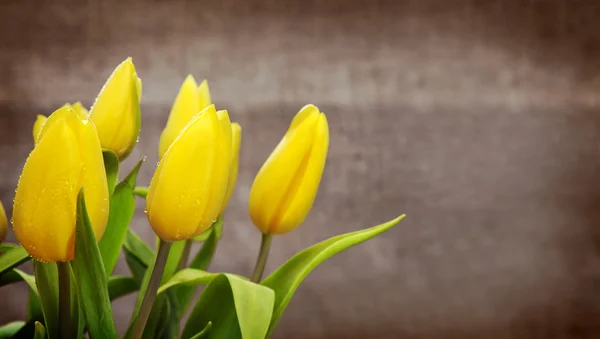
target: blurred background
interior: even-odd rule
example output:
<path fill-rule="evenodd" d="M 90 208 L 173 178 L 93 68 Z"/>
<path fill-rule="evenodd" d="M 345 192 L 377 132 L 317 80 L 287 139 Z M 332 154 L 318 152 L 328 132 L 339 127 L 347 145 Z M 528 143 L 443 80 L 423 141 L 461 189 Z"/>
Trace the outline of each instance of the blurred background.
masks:
<path fill-rule="evenodd" d="M 105 1 L 1 1 L 0 10 L 0 198 L 11 215 L 13 195 L 23 163 L 33 146 L 31 130 L 36 114 L 48 114 L 66 102 L 82 101 L 88 108 L 115 66 L 130 55 L 143 81 L 142 132 L 138 146 L 122 168 L 124 174 L 140 156 L 148 156 L 138 183 L 148 184 L 156 165 L 158 139 L 180 85 L 187 74 L 209 81 L 213 101 L 244 127 L 239 180 L 226 216 L 225 233 L 211 270 L 250 275 L 261 238 L 247 216 L 247 198 L 253 177 L 285 131 L 294 114 L 306 103 L 316 103 L 329 117 L 331 136 L 330 153 L 318 198 L 305 224 L 295 232 L 275 238 L 267 271 L 276 268 L 296 252 L 329 236 L 373 226 L 405 212 L 409 217 L 392 231 L 335 257 L 313 272 L 298 290 L 273 337 L 278 338 L 596 338 L 600 337 L 600 4 L 597 0 L 411 1 L 341 0 Z M 0 288 L 0 323 L 25 317 L 25 283 Z M 126 328 L 135 294 L 113 303 L 120 332 Z M 148 241 L 154 239 L 140 202 L 132 227 Z M 129 273 L 121 259 L 116 273 Z"/>

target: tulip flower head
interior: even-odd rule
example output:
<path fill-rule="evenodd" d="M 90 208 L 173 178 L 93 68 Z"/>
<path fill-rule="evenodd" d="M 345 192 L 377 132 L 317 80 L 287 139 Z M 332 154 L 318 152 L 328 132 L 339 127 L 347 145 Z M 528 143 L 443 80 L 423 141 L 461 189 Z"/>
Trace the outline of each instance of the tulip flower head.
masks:
<path fill-rule="evenodd" d="M 12 221 L 17 240 L 35 259 L 45 262 L 68 261 L 73 259 L 75 234 L 77 195 L 83 187 L 89 217 L 97 239 L 102 237 L 107 221 L 109 208 L 108 203 L 108 190 L 100 142 L 94 125 L 91 121 L 83 120 L 71 107 L 63 106 L 49 116 L 38 135 L 37 143 L 26 162 L 19 180 L 14 201 Z"/>
<path fill-rule="evenodd" d="M 186 125 L 201 111 L 211 104 L 210 94 L 207 81 L 205 80 L 198 86 L 192 75 L 188 75 L 184 81 L 174 102 L 166 125 L 161 135 L 159 145 L 159 158 L 161 158 Z"/>
<path fill-rule="evenodd" d="M 8 223 L 5 211 L 2 203 L 0 201 L 0 243 L 2 243 L 6 238 L 8 231 Z"/>
<path fill-rule="evenodd" d="M 141 121 L 140 108 L 141 93 L 142 87 L 141 81 L 137 76 L 136 70 L 131 58 L 128 58 L 119 65 L 117 67 L 109 78 L 99 94 L 89 113 L 89 119 L 93 121 L 96 127 L 102 147 L 113 151 L 121 160 L 127 157 L 131 152 L 137 142 L 140 130 Z"/>
<path fill-rule="evenodd" d="M 37 143 L 38 136 L 45 123 L 46 123 L 47 117 L 43 115 L 37 115 L 36 120 L 33 126 L 33 136 L 34 144 Z M 86 120 L 88 115 L 88 110 L 79 102 L 71 104 L 68 103 L 63 106 L 64 107 L 73 109 L 82 120 Z"/>
<path fill-rule="evenodd" d="M 328 150 L 329 138 L 328 124 L 325 114 L 320 112 L 316 106 L 307 105 L 298 112 L 285 135 L 259 171 L 251 188 L 249 199 L 249 214 L 254 224 L 265 234 L 279 234 L 288 232 L 294 229 L 303 222 L 311 208 L 317 192 L 323 172 Z"/>
<path fill-rule="evenodd" d="M 226 193 L 221 210 L 220 215 L 222 215 L 232 195 L 235 185 L 237 178 L 239 167 L 239 156 L 241 141 L 241 126 L 237 123 L 231 123 L 232 133 L 232 156 Z"/>
<path fill-rule="evenodd" d="M 161 158 L 150 184 L 146 200 L 146 210 L 149 221 L 155 233 L 165 241 L 177 241 L 191 238 L 207 230 L 217 218 L 221 210 L 227 189 L 232 156 L 232 128 L 227 111 L 216 111 L 214 105 L 210 105 L 198 114 L 186 125 Z"/>

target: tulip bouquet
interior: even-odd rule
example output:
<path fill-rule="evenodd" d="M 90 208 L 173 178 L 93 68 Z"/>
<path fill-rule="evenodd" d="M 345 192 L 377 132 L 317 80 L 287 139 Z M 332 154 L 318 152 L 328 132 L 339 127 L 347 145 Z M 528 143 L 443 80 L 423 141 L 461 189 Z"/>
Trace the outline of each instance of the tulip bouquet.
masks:
<path fill-rule="evenodd" d="M 0 326 L 0 338 L 118 338 L 110 301 L 136 291 L 138 296 L 125 338 L 227 338 L 262 339 L 270 336 L 299 285 L 313 269 L 335 254 L 387 231 L 399 222 L 403 216 L 374 227 L 333 237 L 301 251 L 263 279 L 263 274 L 273 236 L 291 231 L 302 223 L 312 207 L 321 180 L 329 145 L 329 132 L 326 116 L 311 104 L 300 109 L 282 139 L 257 174 L 251 189 L 248 208 L 250 218 L 263 236 L 254 271 L 249 278 L 233 274 L 207 271 L 223 232 L 227 230 L 225 209 L 235 187 L 241 138 L 241 125 L 231 122 L 227 110 L 217 110 L 211 102 L 207 81 L 197 84 L 192 76 L 186 78 L 175 100 L 158 147 L 160 161 L 148 188 L 137 184 L 137 177 L 143 158 L 119 181 L 119 166 L 137 144 L 140 128 L 140 104 L 142 85 L 130 57 L 117 67 L 100 92 L 89 112 L 80 103 L 66 104 L 47 117 L 39 116 L 33 127 L 34 147 L 26 161 L 18 183 L 12 213 L 12 225 L 18 244 L 0 243 L 0 286 L 21 281 L 28 285 L 27 320 Z M 137 236 L 129 226 L 134 214 L 136 197 L 145 200 L 147 219 L 157 236 L 156 251 Z M 131 272 L 128 276 L 112 275 L 121 251 Z M 0 203 L 0 242 L 6 237 L 9 222 Z M 17 266 L 29 261 L 33 262 L 33 275 L 22 271 Z M 189 250 L 194 242 L 202 242 L 200 250 L 192 257 Z M 205 286 L 198 300 L 192 303 L 200 284 Z"/>

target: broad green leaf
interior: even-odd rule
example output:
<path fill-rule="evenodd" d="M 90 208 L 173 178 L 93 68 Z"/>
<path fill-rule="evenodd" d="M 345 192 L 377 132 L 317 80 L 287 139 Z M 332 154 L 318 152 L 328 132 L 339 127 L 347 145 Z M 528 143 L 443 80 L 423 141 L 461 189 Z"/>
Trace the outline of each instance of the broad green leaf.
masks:
<path fill-rule="evenodd" d="M 71 281 L 70 288 L 71 292 L 70 295 L 71 307 L 70 311 L 71 319 L 71 338 L 82 338 L 84 333 L 85 321 L 82 308 L 83 308 L 79 301 L 75 274 L 73 269 L 71 267 Z"/>
<path fill-rule="evenodd" d="M 14 335 L 25 325 L 25 321 L 15 321 L 4 325 L 0 327 L 0 339 L 5 339 L 10 338 Z"/>
<path fill-rule="evenodd" d="M 112 339 L 117 338 L 117 334 L 115 326 L 108 293 L 106 275 L 94 233 L 90 223 L 86 208 L 82 189 L 79 193 L 77 204 L 77 216 L 75 240 L 75 258 L 72 263 L 79 300 L 85 319 L 90 337 L 95 339 L 108 338 Z"/>
<path fill-rule="evenodd" d="M 45 339 L 46 337 L 46 332 L 45 328 L 40 322 L 36 321 L 35 324 L 35 330 L 34 339 Z"/>
<path fill-rule="evenodd" d="M 190 264 L 190 268 L 206 271 L 207 270 L 215 253 L 218 241 L 218 236 L 222 231 L 222 217 L 219 217 L 211 229 L 204 233 L 209 233 L 209 236 L 203 244 L 201 249 L 196 255 Z M 177 314 L 181 316 L 185 313 L 191 304 L 193 297 L 197 291 L 197 287 L 193 286 L 180 286 L 172 290 L 178 301 L 179 307 Z"/>
<path fill-rule="evenodd" d="M 134 188 L 134 194 L 140 197 L 145 198 L 146 198 L 148 191 L 149 187 L 139 186 Z"/>
<path fill-rule="evenodd" d="M 345 234 L 336 236 L 312 246 L 298 253 L 264 280 L 261 285 L 268 287 L 275 291 L 275 305 L 268 335 L 270 335 L 277 324 L 282 315 L 299 285 L 310 272 L 320 264 L 334 255 L 348 248 L 366 241 L 390 229 L 401 221 L 405 216 L 403 215 L 395 219 L 374 227 Z"/>
<path fill-rule="evenodd" d="M 189 286 L 204 285 L 209 283 L 220 274 L 218 273 L 211 273 L 201 270 L 189 268 L 188 269 L 184 269 L 178 272 L 168 281 L 159 287 L 157 294 L 159 295 L 166 291 L 170 288 L 177 286 Z"/>
<path fill-rule="evenodd" d="M 138 289 L 138 285 L 135 280 L 131 277 L 121 276 L 113 276 L 109 278 L 108 287 L 109 297 L 111 301 L 135 291 Z"/>
<path fill-rule="evenodd" d="M 17 274 L 14 269 L 7 271 L 0 275 L 0 287 L 6 285 L 7 285 L 21 281 L 22 281 L 22 277 Z"/>
<path fill-rule="evenodd" d="M 109 195 L 112 195 L 117 181 L 119 168 L 119 160 L 116 154 L 110 150 L 106 149 L 103 149 L 102 152 L 103 153 L 104 165 L 106 173 L 108 187 L 109 191 Z"/>
<path fill-rule="evenodd" d="M 143 263 L 126 249 L 124 249 L 126 262 L 129 267 L 132 274 L 132 277 L 137 285 L 138 289 L 141 285 L 147 268 L 147 266 Z"/>
<path fill-rule="evenodd" d="M 37 289 L 39 293 L 46 330 L 50 339 L 59 338 L 59 333 L 58 298 L 59 298 L 58 279 L 58 275 L 56 263 L 42 263 L 34 260 L 34 272 Z"/>
<path fill-rule="evenodd" d="M 8 249 L 4 254 L 0 255 L 0 275 L 12 269 L 13 268 L 18 266 L 28 260 L 29 256 L 28 252 L 21 246 Z"/>
<path fill-rule="evenodd" d="M 18 247 L 19 245 L 8 243 L 0 243 L 0 253 L 2 253 L 12 249 Z"/>
<path fill-rule="evenodd" d="M 130 229 L 128 231 L 123 245 L 125 249 L 147 267 L 153 264 L 155 254 L 148 244 L 147 244 L 137 235 Z"/>
<path fill-rule="evenodd" d="M 212 322 L 209 321 L 203 330 L 198 333 L 191 338 L 192 339 L 204 339 L 209 338 L 210 333 L 212 328 Z"/>
<path fill-rule="evenodd" d="M 35 292 L 30 289 L 28 294 L 27 307 L 27 317 L 26 317 L 28 321 L 43 321 L 43 315 L 41 303 L 39 294 L 36 289 Z"/>
<path fill-rule="evenodd" d="M 222 338 L 263 339 L 267 333 L 273 310 L 274 292 L 270 289 L 229 274 L 218 274 L 208 285 L 193 309 L 181 336 L 183 339 L 192 338 L 206 327 L 208 323 L 212 322 L 211 337 Z"/>
<path fill-rule="evenodd" d="M 39 295 L 36 285 L 35 278 L 33 275 L 24 272 L 15 268 L 15 269 L 12 270 L 21 278 L 21 280 L 25 281 L 33 292 Z"/>
<path fill-rule="evenodd" d="M 111 275 L 116 265 L 128 229 L 136 208 L 135 198 L 133 195 L 133 189 L 135 186 L 136 178 L 144 159 L 143 157 L 135 166 L 125 179 L 117 185 L 110 199 L 110 207 L 108 220 L 104 234 L 98 245 L 106 271 L 107 276 Z"/>

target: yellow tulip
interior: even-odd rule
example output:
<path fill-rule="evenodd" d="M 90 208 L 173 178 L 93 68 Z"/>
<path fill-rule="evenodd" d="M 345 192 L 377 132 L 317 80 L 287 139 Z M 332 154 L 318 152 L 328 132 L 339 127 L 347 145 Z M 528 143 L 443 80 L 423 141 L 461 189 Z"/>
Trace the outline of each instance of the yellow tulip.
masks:
<path fill-rule="evenodd" d="M 99 94 L 89 114 L 89 119 L 93 121 L 96 126 L 102 147 L 113 151 L 121 160 L 127 157 L 135 147 L 139 134 L 141 122 L 140 107 L 139 103 L 141 99 L 141 81 L 137 76 L 136 70 L 131 58 L 128 58 L 119 65 L 117 67 L 109 78 Z"/>
<path fill-rule="evenodd" d="M 83 186 L 89 217 L 97 239 L 101 238 L 104 232 L 108 216 L 108 190 L 100 142 L 93 123 L 86 120 L 82 121 L 78 115 L 71 107 L 64 106 L 50 115 L 39 134 L 36 146 L 30 154 L 25 164 L 18 184 L 14 201 L 12 222 L 16 238 L 33 257 L 44 262 L 66 261 L 73 260 L 76 216 L 76 202 L 78 193 Z"/>
<path fill-rule="evenodd" d="M 37 138 L 39 134 L 47 119 L 47 117 L 43 115 L 40 115 L 38 114 L 34 123 L 33 128 L 33 136 L 34 144 L 37 143 Z"/>
<path fill-rule="evenodd" d="M 199 112 L 203 110 L 211 104 L 210 94 L 206 79 L 198 86 L 192 75 L 188 75 L 184 81 L 174 102 L 166 125 L 161 135 L 159 145 L 159 158 L 161 158 L 182 130 Z"/>
<path fill-rule="evenodd" d="M 328 151 L 329 137 L 328 123 L 325 114 L 320 112 L 316 106 L 307 105 L 298 112 L 285 135 L 259 171 L 251 188 L 249 199 L 249 214 L 254 224 L 265 234 L 279 234 L 288 232 L 294 229 L 302 223 L 312 207 L 321 179 Z"/>
<path fill-rule="evenodd" d="M 37 140 L 39 133 L 46 122 L 47 118 L 43 115 L 37 115 L 36 120 L 33 127 L 33 134 L 34 144 L 37 143 Z M 86 120 L 88 115 L 88 111 L 83 106 L 80 102 L 78 102 L 71 104 L 67 103 L 62 107 L 68 107 L 73 109 L 78 115 L 82 120 Z"/>
<path fill-rule="evenodd" d="M 239 166 L 239 154 L 241 142 L 241 126 L 237 123 L 231 123 L 232 133 L 232 157 L 228 180 L 227 189 L 224 201 L 221 210 L 220 215 L 222 215 L 232 195 L 235 185 L 237 178 Z"/>
<path fill-rule="evenodd" d="M 177 241 L 191 238 L 207 230 L 217 218 L 221 209 L 226 193 L 231 163 L 232 141 L 232 129 L 227 111 L 216 112 L 214 105 L 210 105 L 198 114 L 187 124 L 161 159 L 151 181 L 146 200 L 146 210 L 149 221 L 155 233 L 165 241 Z"/>
<path fill-rule="evenodd" d="M 0 243 L 2 243 L 6 238 L 8 231 L 8 223 L 5 211 L 2 203 L 0 201 Z"/>

